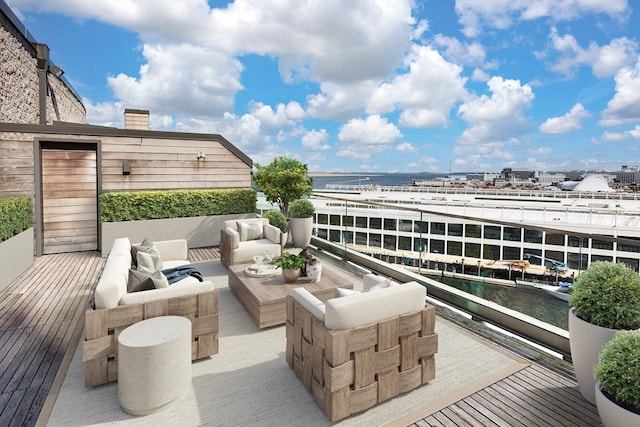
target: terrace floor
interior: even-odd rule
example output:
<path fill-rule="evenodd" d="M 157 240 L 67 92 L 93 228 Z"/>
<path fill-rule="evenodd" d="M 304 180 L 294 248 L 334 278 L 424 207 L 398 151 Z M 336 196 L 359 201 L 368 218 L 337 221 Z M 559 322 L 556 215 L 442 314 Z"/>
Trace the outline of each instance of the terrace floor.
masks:
<path fill-rule="evenodd" d="M 98 252 L 84 252 L 38 257 L 32 266 L 0 294 L 0 426 L 19 426 L 46 425 L 70 364 L 82 335 L 85 311 L 89 305 L 92 292 L 105 260 Z M 601 426 L 596 408 L 584 400 L 579 393 L 571 365 L 516 339 L 508 337 L 443 307 L 437 306 L 438 316 L 462 327 L 470 333 L 487 339 L 530 362 L 529 366 L 473 393 L 411 425 L 416 426 L 485 426 L 489 425 L 564 426 Z M 190 249 L 189 257 L 192 263 L 220 258 L 216 248 Z"/>

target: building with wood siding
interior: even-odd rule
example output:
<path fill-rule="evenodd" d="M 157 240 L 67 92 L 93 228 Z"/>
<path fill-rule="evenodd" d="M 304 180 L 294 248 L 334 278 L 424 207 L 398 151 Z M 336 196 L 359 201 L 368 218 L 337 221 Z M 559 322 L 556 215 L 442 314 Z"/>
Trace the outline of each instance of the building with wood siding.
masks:
<path fill-rule="evenodd" d="M 98 249 L 100 240 L 98 213 L 98 198 L 102 192 L 181 189 L 251 188 L 252 160 L 221 135 L 152 131 L 149 126 L 149 111 L 125 109 L 125 129 L 86 125 L 84 107 L 73 89 L 60 74 L 59 68 L 50 63 L 46 45 L 37 43 L 4 2 L 0 1 L 0 163 L 0 195 L 27 195 L 33 200 L 34 212 L 35 254 Z"/>

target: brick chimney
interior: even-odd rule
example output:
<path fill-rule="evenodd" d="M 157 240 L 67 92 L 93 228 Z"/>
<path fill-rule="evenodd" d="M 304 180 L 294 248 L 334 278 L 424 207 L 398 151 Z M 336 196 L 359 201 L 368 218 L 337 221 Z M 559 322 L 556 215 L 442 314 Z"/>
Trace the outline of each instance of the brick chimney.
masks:
<path fill-rule="evenodd" d="M 125 129 L 150 130 L 149 121 L 149 110 L 125 109 L 124 113 L 125 125 Z"/>

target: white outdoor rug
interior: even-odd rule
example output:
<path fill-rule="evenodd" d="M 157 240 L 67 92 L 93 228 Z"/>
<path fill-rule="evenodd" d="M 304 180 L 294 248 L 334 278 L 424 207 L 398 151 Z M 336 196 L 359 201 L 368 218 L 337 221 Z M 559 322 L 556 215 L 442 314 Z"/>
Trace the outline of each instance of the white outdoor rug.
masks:
<path fill-rule="evenodd" d="M 213 280 L 220 293 L 220 322 L 219 353 L 206 360 L 194 363 L 191 391 L 157 413 L 142 417 L 129 416 L 119 408 L 116 383 L 93 388 L 84 388 L 84 368 L 81 358 L 81 344 L 77 349 L 49 420 L 48 426 L 120 425 L 125 426 L 197 426 L 206 425 L 229 426 L 251 425 L 262 426 L 321 426 L 332 425 L 287 364 L 284 355 L 286 342 L 284 326 L 259 331 L 227 286 L 224 269 L 217 264 L 204 269 L 203 274 Z M 436 356 L 436 379 L 417 389 L 335 424 L 341 426 L 407 425 L 459 400 L 527 366 L 526 361 L 476 337 L 438 317 L 436 331 L 439 336 L 439 350 Z"/>

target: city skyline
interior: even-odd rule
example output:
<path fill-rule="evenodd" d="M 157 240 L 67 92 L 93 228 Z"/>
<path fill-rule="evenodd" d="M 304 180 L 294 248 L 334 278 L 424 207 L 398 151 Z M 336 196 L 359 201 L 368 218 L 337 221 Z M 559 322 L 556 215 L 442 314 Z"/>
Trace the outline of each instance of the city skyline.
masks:
<path fill-rule="evenodd" d="M 415 1 L 406 0 L 354 1 L 210 1 L 164 2 L 152 1 L 12 0 L 7 2 L 38 42 L 49 45 L 52 61 L 61 68 L 87 108 L 87 123 L 123 128 L 123 109 L 149 109 L 152 130 L 220 133 L 257 163 L 264 164 L 281 155 L 293 156 L 309 165 L 309 170 L 332 172 L 496 172 L 506 168 L 547 171 L 580 170 L 619 170 L 622 165 L 639 165 L 640 132 L 640 3 L 614 0 L 600 4 L 584 0 L 560 1 Z"/>

